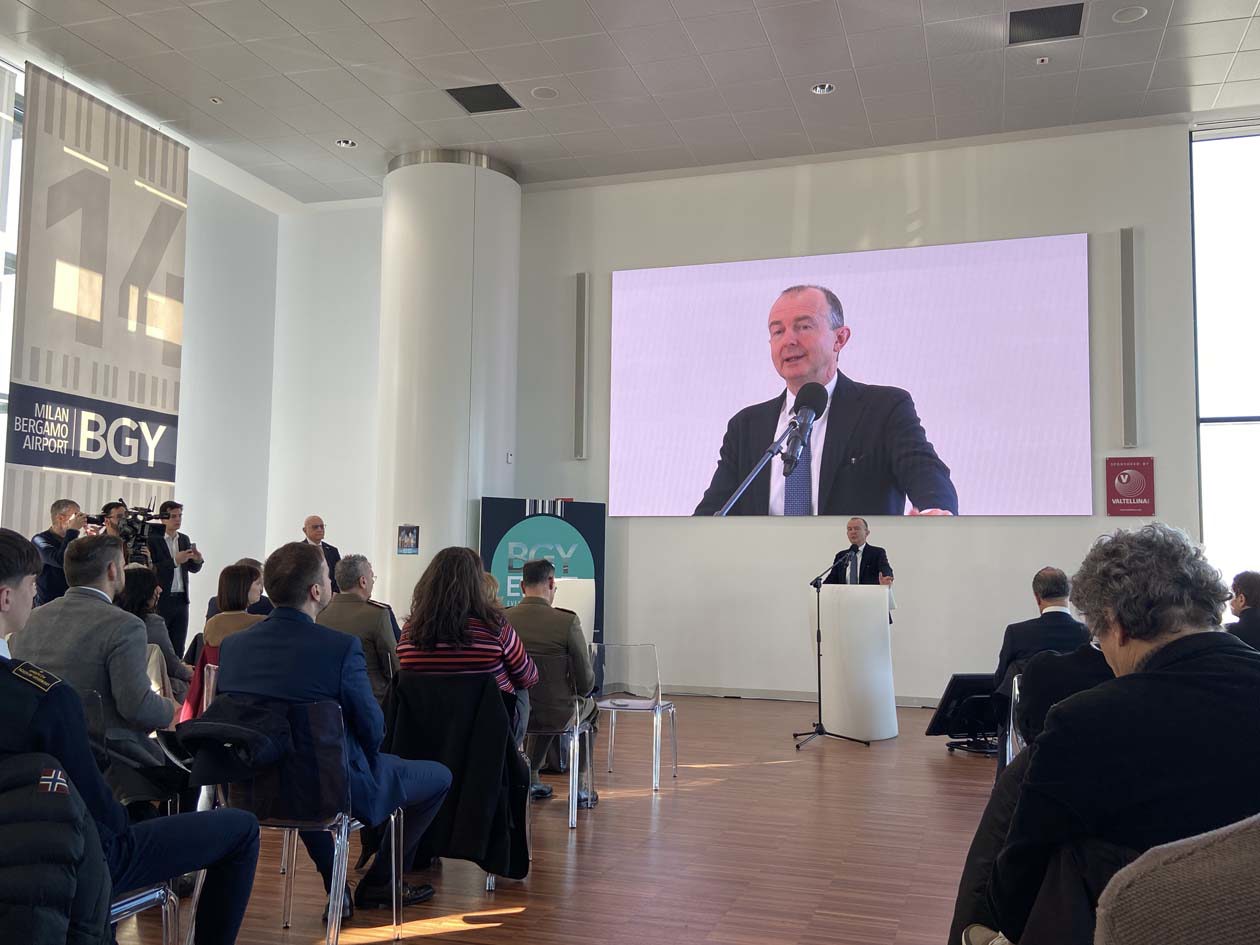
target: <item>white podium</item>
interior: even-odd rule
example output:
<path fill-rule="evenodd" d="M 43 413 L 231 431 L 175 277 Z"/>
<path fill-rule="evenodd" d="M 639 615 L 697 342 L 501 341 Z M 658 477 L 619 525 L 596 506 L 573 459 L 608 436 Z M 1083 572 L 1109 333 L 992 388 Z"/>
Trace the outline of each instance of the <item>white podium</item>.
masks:
<path fill-rule="evenodd" d="M 588 644 L 593 642 L 596 589 L 594 579 L 557 577 L 554 606 L 574 611 L 578 616 L 583 632 Z"/>
<path fill-rule="evenodd" d="M 888 588 L 880 585 L 824 585 L 821 589 L 822 652 L 821 681 L 822 723 L 830 733 L 864 741 L 886 740 L 898 736 L 891 654 L 889 614 L 890 597 Z M 817 620 L 814 592 L 811 587 L 809 605 L 811 638 L 816 640 Z"/>

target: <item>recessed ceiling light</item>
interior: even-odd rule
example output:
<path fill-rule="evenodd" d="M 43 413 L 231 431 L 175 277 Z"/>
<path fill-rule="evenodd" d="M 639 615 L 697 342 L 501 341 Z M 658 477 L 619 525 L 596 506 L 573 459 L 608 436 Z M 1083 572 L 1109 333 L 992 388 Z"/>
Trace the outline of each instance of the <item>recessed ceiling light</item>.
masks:
<path fill-rule="evenodd" d="M 1050 63 L 1051 59 L 1049 56 L 1041 56 L 1036 58 L 1035 63 L 1038 65 L 1046 65 Z"/>
<path fill-rule="evenodd" d="M 350 149 L 357 148 L 357 143 L 355 140 L 347 138 L 343 138 L 335 141 L 335 145 L 341 148 Z"/>
<path fill-rule="evenodd" d="M 547 100 L 556 98 L 560 93 L 554 88 L 546 86 L 538 86 L 531 90 L 532 97 L 542 100 Z"/>
<path fill-rule="evenodd" d="M 811 93 L 818 95 L 827 95 L 833 93 L 835 90 L 835 85 L 829 82 L 821 82 L 811 87 Z"/>
<path fill-rule="evenodd" d="M 1128 24 L 1136 22 L 1146 17 L 1149 11 L 1146 7 L 1138 5 L 1132 5 L 1120 9 L 1114 12 L 1111 17 L 1113 21 L 1118 24 Z"/>
<path fill-rule="evenodd" d="M 218 105 L 223 104 L 223 98 L 216 96 L 212 96 L 209 100 L 211 104 Z"/>

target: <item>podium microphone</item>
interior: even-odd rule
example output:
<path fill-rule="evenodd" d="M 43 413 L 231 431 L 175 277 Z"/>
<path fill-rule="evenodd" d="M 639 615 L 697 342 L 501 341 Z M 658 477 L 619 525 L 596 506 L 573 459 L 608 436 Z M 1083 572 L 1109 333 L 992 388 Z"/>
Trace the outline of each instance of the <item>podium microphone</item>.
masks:
<path fill-rule="evenodd" d="M 794 419 L 790 422 L 793 428 L 783 454 L 783 470 L 785 477 L 791 475 L 799 461 L 806 443 L 809 439 L 813 423 L 827 407 L 828 399 L 826 388 L 817 382 L 809 382 L 800 388 L 793 406 Z"/>

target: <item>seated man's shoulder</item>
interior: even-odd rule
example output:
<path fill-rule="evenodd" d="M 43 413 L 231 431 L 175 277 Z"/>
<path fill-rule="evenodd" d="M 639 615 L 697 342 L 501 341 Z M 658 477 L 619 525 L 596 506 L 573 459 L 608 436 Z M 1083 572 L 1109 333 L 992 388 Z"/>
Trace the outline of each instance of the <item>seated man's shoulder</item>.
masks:
<path fill-rule="evenodd" d="M 0 660 L 0 674 L 6 681 L 7 685 L 25 693 L 27 686 L 42 695 L 46 695 L 57 689 L 67 689 L 61 677 L 31 662 L 19 660 Z"/>

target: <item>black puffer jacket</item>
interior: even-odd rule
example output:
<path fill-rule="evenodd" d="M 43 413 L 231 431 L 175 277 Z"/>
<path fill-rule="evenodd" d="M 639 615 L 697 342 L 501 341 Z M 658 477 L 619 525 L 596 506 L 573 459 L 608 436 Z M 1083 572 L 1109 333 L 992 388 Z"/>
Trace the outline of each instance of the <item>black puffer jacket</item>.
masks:
<path fill-rule="evenodd" d="M 111 941 L 108 921 L 111 890 L 110 876 L 94 821 L 57 759 L 44 753 L 0 755 L 0 928 L 4 942 L 38 945 L 102 945 Z"/>

